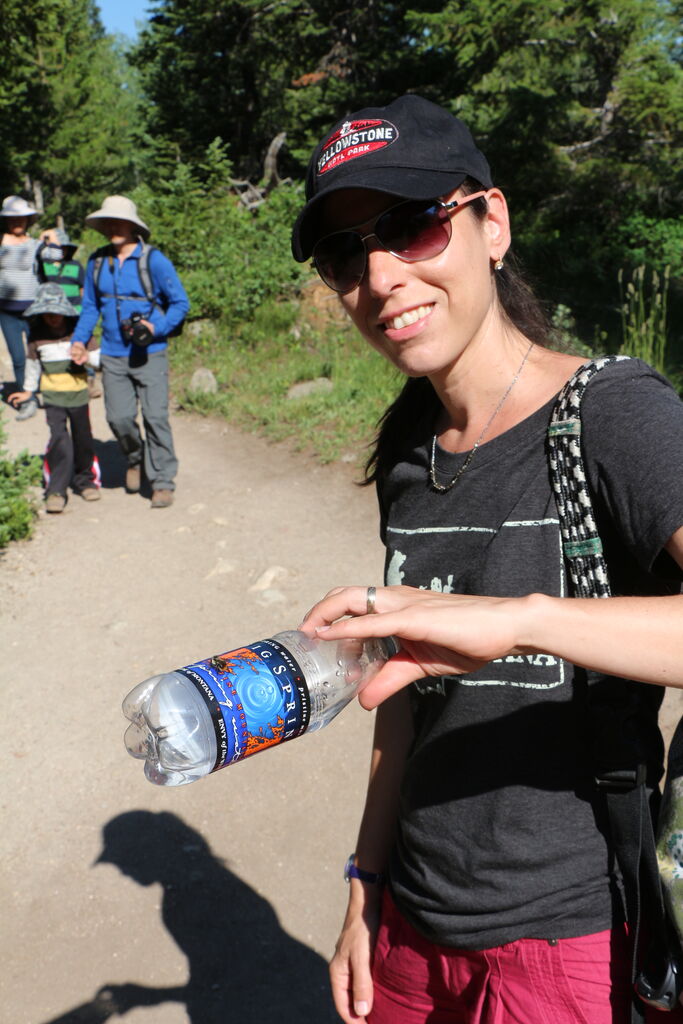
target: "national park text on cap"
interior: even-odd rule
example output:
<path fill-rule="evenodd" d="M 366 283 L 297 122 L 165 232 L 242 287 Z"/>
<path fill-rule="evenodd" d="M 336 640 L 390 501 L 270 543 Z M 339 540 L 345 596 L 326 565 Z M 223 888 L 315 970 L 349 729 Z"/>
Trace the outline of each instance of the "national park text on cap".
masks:
<path fill-rule="evenodd" d="M 306 205 L 300 213 L 293 230 L 292 248 L 295 259 L 301 262 L 309 258 L 315 239 L 315 213 L 322 199 L 333 192 L 345 188 L 366 188 L 411 199 L 432 199 L 452 191 L 469 176 L 487 188 L 493 186 L 487 160 L 476 146 L 466 125 L 441 107 L 417 95 L 405 95 L 384 107 L 367 107 L 340 120 L 317 146 L 309 163 L 306 181 Z"/>

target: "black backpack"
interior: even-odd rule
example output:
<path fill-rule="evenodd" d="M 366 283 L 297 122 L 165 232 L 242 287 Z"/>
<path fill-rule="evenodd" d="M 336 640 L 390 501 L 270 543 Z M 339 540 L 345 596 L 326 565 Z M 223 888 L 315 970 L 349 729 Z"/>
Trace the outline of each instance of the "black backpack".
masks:
<path fill-rule="evenodd" d="M 587 671 L 589 726 L 593 735 L 595 784 L 605 803 L 614 851 L 622 877 L 629 925 L 634 944 L 632 975 L 635 991 L 631 1019 L 633 1024 L 644 1021 L 644 1003 L 662 1010 L 675 1010 L 683 985 L 683 965 L 680 942 L 673 923 L 666 912 L 658 864 L 655 833 L 660 794 L 647 783 L 647 757 L 637 743 L 638 685 L 619 680 L 604 694 L 604 678 Z M 554 407 L 548 431 L 549 468 L 560 521 L 563 550 L 573 597 L 603 597 L 611 596 L 608 570 L 597 528 L 581 448 L 581 401 L 589 381 L 606 366 L 629 357 L 612 355 L 581 366 L 564 387 Z M 664 800 L 674 799 L 667 789 Z M 683 738 L 681 725 L 676 732 Z"/>
<path fill-rule="evenodd" d="M 112 297 L 118 300 L 127 299 L 145 298 L 150 305 L 150 313 L 157 305 L 165 313 L 168 306 L 156 301 L 154 284 L 151 272 L 150 262 L 152 253 L 161 250 L 140 239 L 141 253 L 137 262 L 139 275 L 143 295 L 112 295 L 104 292 L 98 287 L 103 264 L 106 258 L 112 268 L 115 253 L 111 245 L 103 246 L 94 253 L 93 281 L 97 293 L 106 297 Z M 175 337 L 181 334 L 185 319 L 170 331 L 167 337 Z"/>

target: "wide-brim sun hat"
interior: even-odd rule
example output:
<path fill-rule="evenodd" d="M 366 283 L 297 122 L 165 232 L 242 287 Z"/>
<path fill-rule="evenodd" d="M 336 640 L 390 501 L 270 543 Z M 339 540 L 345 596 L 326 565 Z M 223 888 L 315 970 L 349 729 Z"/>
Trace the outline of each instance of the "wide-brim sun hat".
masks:
<path fill-rule="evenodd" d="M 295 223 L 292 235 L 292 253 L 299 263 L 310 257 L 315 241 L 316 219 L 322 200 L 340 189 L 361 188 L 417 200 L 433 199 L 453 191 L 469 176 L 486 188 L 494 187 L 488 161 L 477 147 L 467 126 L 443 108 L 415 94 L 398 97 L 385 107 L 366 107 L 339 120 L 325 135 L 316 148 L 309 163 L 306 180 L 306 203 Z"/>
<path fill-rule="evenodd" d="M 11 195 L 4 198 L 0 210 L 0 217 L 5 218 L 17 218 L 26 217 L 31 224 L 40 216 L 39 212 L 20 196 Z"/>
<path fill-rule="evenodd" d="M 24 311 L 23 316 L 28 318 L 45 314 L 57 314 L 67 317 L 78 319 L 79 315 L 72 304 L 66 296 L 59 284 L 49 282 L 39 286 L 35 298 L 30 306 Z"/>
<path fill-rule="evenodd" d="M 138 215 L 136 204 L 126 196 L 114 195 L 105 198 L 100 209 L 89 215 L 85 219 L 85 224 L 103 233 L 101 223 L 104 219 L 116 219 L 128 221 L 138 228 L 143 238 L 147 239 L 150 235 L 150 229 Z"/>

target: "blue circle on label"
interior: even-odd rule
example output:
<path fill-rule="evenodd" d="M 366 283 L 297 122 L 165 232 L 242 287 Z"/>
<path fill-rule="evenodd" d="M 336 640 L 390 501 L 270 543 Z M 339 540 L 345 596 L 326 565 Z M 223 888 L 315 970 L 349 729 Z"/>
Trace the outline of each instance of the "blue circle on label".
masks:
<path fill-rule="evenodd" d="M 256 673 L 252 666 L 236 673 L 233 679 L 233 686 L 244 711 L 251 731 L 258 731 L 259 727 L 275 723 L 277 716 L 283 714 L 285 701 L 282 690 L 269 670 L 259 668 Z"/>

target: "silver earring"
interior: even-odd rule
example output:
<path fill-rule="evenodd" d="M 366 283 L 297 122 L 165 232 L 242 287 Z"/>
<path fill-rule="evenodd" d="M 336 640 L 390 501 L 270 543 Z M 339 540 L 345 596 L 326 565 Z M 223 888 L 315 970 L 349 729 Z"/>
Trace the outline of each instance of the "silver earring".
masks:
<path fill-rule="evenodd" d="M 502 258 L 498 258 L 494 264 L 494 269 L 499 272 L 504 268 L 504 262 Z"/>

